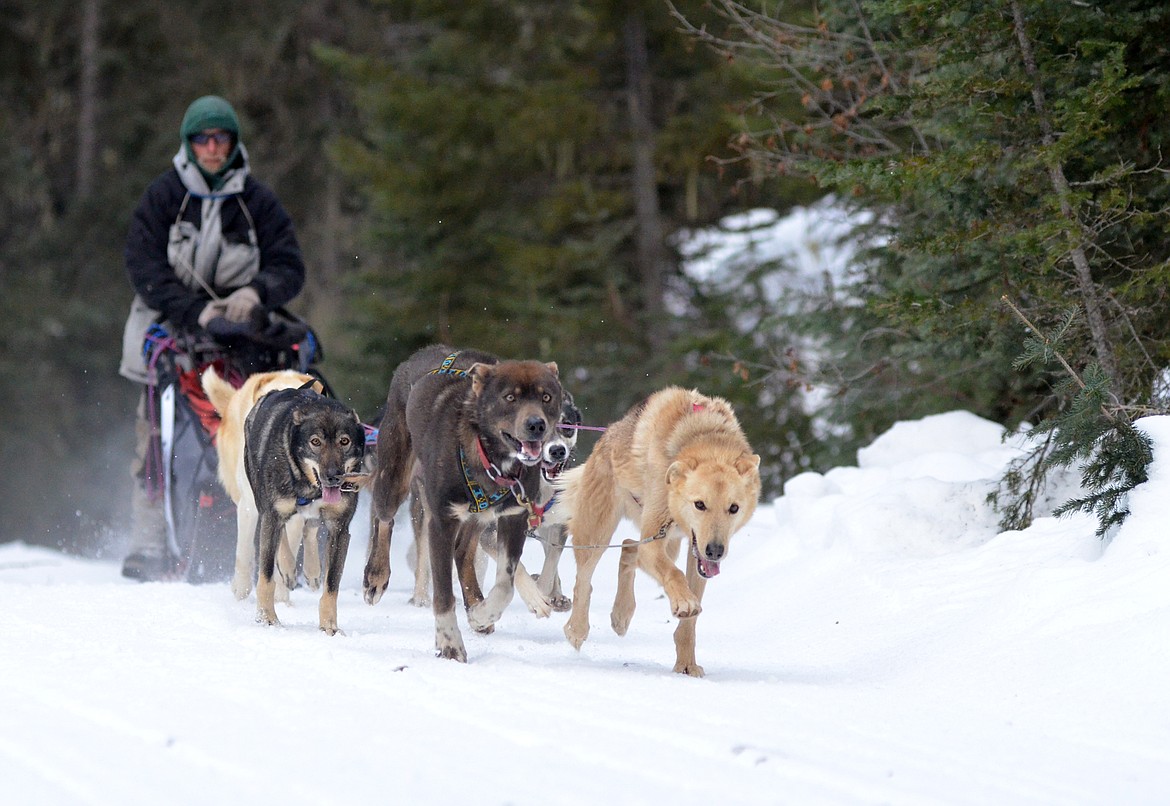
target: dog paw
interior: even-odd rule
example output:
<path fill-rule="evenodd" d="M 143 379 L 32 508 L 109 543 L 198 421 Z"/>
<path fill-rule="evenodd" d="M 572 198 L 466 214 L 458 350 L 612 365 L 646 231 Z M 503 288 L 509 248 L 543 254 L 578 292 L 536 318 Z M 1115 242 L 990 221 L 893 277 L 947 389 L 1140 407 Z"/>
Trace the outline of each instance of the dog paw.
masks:
<path fill-rule="evenodd" d="M 363 584 L 364 598 L 367 604 L 373 605 L 378 603 L 387 589 L 391 574 L 388 565 L 381 568 L 371 568 L 369 562 L 363 571 Z"/>
<path fill-rule="evenodd" d="M 308 588 L 312 591 L 318 591 L 320 588 L 322 580 L 321 576 L 317 575 L 317 576 L 306 577 L 305 581 Z"/>
<path fill-rule="evenodd" d="M 481 602 L 467 609 L 467 614 L 469 625 L 477 632 L 483 634 L 490 634 L 494 629 L 495 622 L 498 621 L 500 614 L 489 610 L 485 604 Z"/>
<path fill-rule="evenodd" d="M 295 572 L 291 577 L 280 569 L 278 564 L 274 577 L 277 581 L 277 586 L 278 590 L 283 590 L 285 596 L 290 591 L 297 587 L 297 582 Z"/>
<path fill-rule="evenodd" d="M 673 671 L 677 673 L 685 674 L 691 677 L 701 678 L 705 676 L 703 667 L 694 662 L 685 663 L 680 661 L 674 667 Z"/>
<path fill-rule="evenodd" d="M 619 636 L 623 636 L 627 633 L 629 625 L 632 619 L 632 613 L 620 613 L 616 611 L 611 613 L 611 625 L 614 632 Z"/>
<path fill-rule="evenodd" d="M 454 660 L 463 663 L 467 663 L 467 657 L 465 647 L 461 646 L 445 646 L 437 647 L 435 655 L 439 658 Z"/>
<path fill-rule="evenodd" d="M 562 595 L 560 596 L 554 596 L 550 599 L 552 610 L 556 612 L 569 612 L 572 607 L 572 602 L 571 598 Z"/>
<path fill-rule="evenodd" d="M 697 597 L 692 596 L 679 599 L 671 602 L 671 606 L 673 615 L 679 618 L 689 618 L 698 616 L 702 610 L 701 605 Z"/>
<path fill-rule="evenodd" d="M 329 636 L 340 635 L 345 636 L 345 633 L 335 624 L 322 624 L 318 627 Z"/>
<path fill-rule="evenodd" d="M 276 615 L 275 611 L 265 611 L 261 609 L 257 611 L 255 620 L 258 623 L 268 626 L 279 626 L 280 623 Z"/>
<path fill-rule="evenodd" d="M 407 603 L 420 608 L 428 608 L 432 605 L 429 596 L 412 596 Z"/>
<path fill-rule="evenodd" d="M 551 602 L 543 597 L 539 597 L 530 602 L 528 601 L 525 602 L 530 612 L 538 618 L 548 618 L 554 610 Z"/>
<path fill-rule="evenodd" d="M 251 582 L 250 578 L 233 577 L 231 585 L 231 589 L 236 599 L 241 601 L 247 598 L 251 590 Z"/>
<path fill-rule="evenodd" d="M 454 610 L 443 612 L 435 612 L 435 648 L 437 657 L 450 659 L 466 663 L 467 656 L 463 640 L 456 622 L 456 618 Z"/>
<path fill-rule="evenodd" d="M 364 599 L 367 604 L 374 605 L 379 602 L 387 588 L 388 584 L 388 580 L 378 585 L 372 585 L 367 582 L 364 586 Z"/>
<path fill-rule="evenodd" d="M 564 627 L 564 634 L 574 648 L 579 650 L 582 645 L 588 637 L 589 629 L 587 622 L 583 628 L 576 625 L 570 620 Z"/>

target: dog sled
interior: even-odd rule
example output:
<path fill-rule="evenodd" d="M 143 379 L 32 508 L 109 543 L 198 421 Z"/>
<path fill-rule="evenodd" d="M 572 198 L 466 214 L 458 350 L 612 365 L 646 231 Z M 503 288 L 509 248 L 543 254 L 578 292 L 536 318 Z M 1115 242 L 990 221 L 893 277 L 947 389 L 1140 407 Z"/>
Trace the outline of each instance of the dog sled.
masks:
<path fill-rule="evenodd" d="M 158 323 L 148 331 L 143 349 L 153 382 L 147 386 L 147 401 L 152 437 L 144 471 L 148 494 L 160 501 L 165 516 L 168 557 L 175 578 L 197 584 L 229 580 L 234 570 L 236 539 L 236 507 L 217 478 L 218 459 L 214 441 L 220 419 L 199 382 L 205 369 L 213 365 L 220 376 L 238 388 L 251 373 L 292 368 L 319 378 L 327 393 L 333 393 L 315 365 L 323 358 L 322 346 L 312 327 L 283 308 L 271 312 L 261 327 L 255 323 L 229 324 L 224 320 L 213 321 L 211 332 L 169 333 Z"/>

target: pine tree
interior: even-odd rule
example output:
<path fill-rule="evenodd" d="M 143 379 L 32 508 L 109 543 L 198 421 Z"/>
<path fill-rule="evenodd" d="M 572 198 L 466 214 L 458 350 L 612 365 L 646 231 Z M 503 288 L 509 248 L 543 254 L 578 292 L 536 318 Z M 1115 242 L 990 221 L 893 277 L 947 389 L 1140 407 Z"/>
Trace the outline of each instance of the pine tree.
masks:
<path fill-rule="evenodd" d="M 678 32 L 665 7 L 655 3 L 580 3 L 410 3 L 395 8 L 399 38 L 391 55 L 334 52 L 331 59 L 356 88 L 354 102 L 365 114 L 365 134 L 340 146 L 338 158 L 366 187 L 371 207 L 370 252 L 358 290 L 367 349 L 387 378 L 397 362 L 423 343 L 434 341 L 485 348 L 504 355 L 556 360 L 572 384 L 588 383 L 587 417 L 600 423 L 615 418 L 647 392 L 668 381 L 683 382 L 678 354 L 689 350 L 690 325 L 664 306 L 663 297 L 682 281 L 667 238 L 684 224 L 711 221 L 733 203 L 734 180 L 746 172 L 721 168 L 709 155 L 731 156 L 725 145 L 734 130 L 726 99 L 739 74 Z"/>
<path fill-rule="evenodd" d="M 822 324 L 842 361 L 838 373 L 865 381 L 835 397 L 840 418 L 857 429 L 947 406 L 967 408 L 1011 426 L 1027 420 L 1051 426 L 1053 456 L 1032 465 L 1040 473 L 1062 462 L 1091 458 L 1085 479 L 1102 524 L 1116 524 L 1124 488 L 1138 478 L 1146 455 L 1132 435 L 1132 414 L 1162 405 L 1153 394 L 1167 358 L 1166 299 L 1167 259 L 1164 174 L 1160 149 L 1167 125 L 1151 111 L 1164 102 L 1167 62 L 1160 46 L 1170 25 L 1170 11 L 1154 2 L 1124 2 L 1105 8 L 1061 2 L 920 3 L 915 0 L 883 0 L 866 3 L 826 2 L 816 22 L 800 28 L 733 1 L 715 5 L 740 27 L 736 40 L 707 39 L 715 46 L 759 62 L 770 88 L 804 89 L 804 116 L 777 115 L 777 122 L 746 138 L 745 154 L 780 171 L 803 172 L 876 213 L 877 244 L 859 267 L 862 279 L 850 293 L 865 305 L 835 309 L 826 302 Z M 1042 332 L 1060 328 L 1062 352 L 1085 385 L 1066 384 L 1064 367 L 1010 360 L 1024 349 L 1025 331 L 1001 300 L 1006 294 Z"/>

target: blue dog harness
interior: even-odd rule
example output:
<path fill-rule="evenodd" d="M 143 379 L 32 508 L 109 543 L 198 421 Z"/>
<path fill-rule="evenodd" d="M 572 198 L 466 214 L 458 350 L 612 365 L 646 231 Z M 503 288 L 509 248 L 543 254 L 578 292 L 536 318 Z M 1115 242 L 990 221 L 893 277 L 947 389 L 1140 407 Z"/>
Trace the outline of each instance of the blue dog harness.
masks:
<path fill-rule="evenodd" d="M 432 370 L 427 374 L 435 374 L 448 375 L 454 377 L 462 377 L 468 374 L 467 370 L 454 368 L 453 365 L 459 353 L 456 352 L 449 355 L 438 368 Z"/>
<path fill-rule="evenodd" d="M 489 496 L 480 484 L 473 479 L 470 470 L 467 465 L 463 448 L 459 447 L 460 465 L 469 491 L 473 499 L 469 506 L 470 512 L 474 514 L 485 511 L 496 505 L 512 493 L 512 487 L 501 488 Z"/>

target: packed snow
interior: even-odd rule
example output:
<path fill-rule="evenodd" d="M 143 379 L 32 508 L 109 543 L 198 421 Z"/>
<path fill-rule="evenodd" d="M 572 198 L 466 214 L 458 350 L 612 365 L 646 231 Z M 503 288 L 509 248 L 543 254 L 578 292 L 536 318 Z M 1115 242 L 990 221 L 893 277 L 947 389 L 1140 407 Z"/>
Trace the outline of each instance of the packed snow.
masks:
<path fill-rule="evenodd" d="M 515 599 L 491 636 L 472 633 L 460 613 L 470 663 L 435 658 L 431 612 L 408 605 L 412 581 L 404 559 L 410 530 L 398 524 L 390 589 L 378 606 L 366 606 L 359 591 L 366 536 L 351 545 L 338 610 L 344 635 L 329 637 L 317 630 L 317 594 L 298 588 L 275 628 L 254 622 L 255 598 L 236 602 L 226 583 L 201 586 L 123 581 L 115 560 L 87 560 L 16 542 L 0 547 L 0 794 L 12 804 L 400 803 L 405 804 L 1155 804 L 1170 797 L 1170 553 L 1170 417 L 1140 421 L 1156 444 L 1150 480 L 1130 495 L 1131 518 L 1103 543 L 1089 517 L 1040 518 L 1026 531 L 1000 533 L 985 497 L 1023 441 L 968 413 L 954 412 L 897 425 L 859 453 L 857 466 L 795 477 L 733 541 L 721 574 L 709 583 L 698 627 L 698 658 L 708 675 L 699 680 L 672 673 L 674 620 L 655 583 L 639 573 L 637 613 L 625 638 L 610 631 L 607 605 L 616 588 L 616 552 L 598 568 L 590 639 L 576 652 L 562 636 L 565 613 L 538 621 Z M 570 586 L 575 564 L 567 552 L 560 573 Z M 525 562 L 539 568 L 540 547 L 531 544 Z"/>

